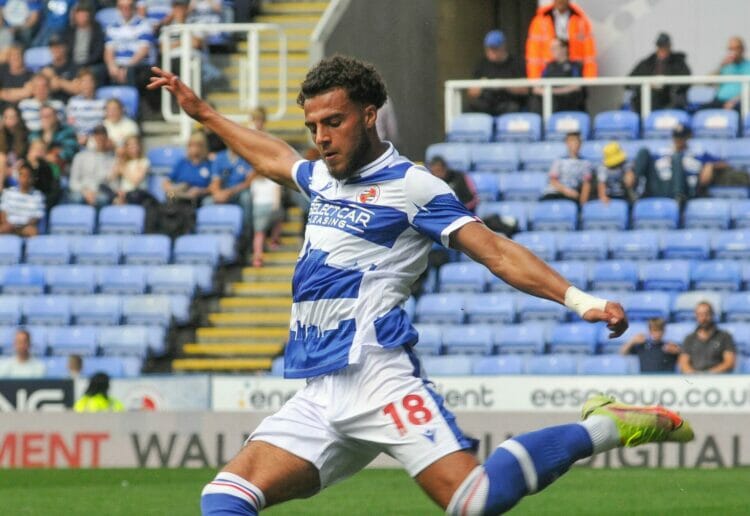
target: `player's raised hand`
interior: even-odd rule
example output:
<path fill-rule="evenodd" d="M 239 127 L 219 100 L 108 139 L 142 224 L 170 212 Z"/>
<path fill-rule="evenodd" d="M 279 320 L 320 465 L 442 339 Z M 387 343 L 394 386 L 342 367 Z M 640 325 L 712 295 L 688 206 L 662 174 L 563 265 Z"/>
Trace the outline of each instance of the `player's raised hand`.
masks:
<path fill-rule="evenodd" d="M 606 322 L 608 328 L 611 332 L 609 338 L 616 338 L 623 334 L 628 329 L 628 322 L 623 308 L 618 302 L 607 301 L 604 310 L 600 310 L 595 308 L 590 309 L 583 314 L 583 320 L 590 322 Z"/>
<path fill-rule="evenodd" d="M 153 74 L 147 87 L 148 89 L 153 90 L 163 87 L 173 95 L 183 110 L 192 118 L 197 119 L 200 117 L 201 110 L 206 106 L 205 102 L 200 99 L 193 90 L 184 84 L 177 75 L 166 71 L 156 67 L 152 67 L 151 70 Z"/>

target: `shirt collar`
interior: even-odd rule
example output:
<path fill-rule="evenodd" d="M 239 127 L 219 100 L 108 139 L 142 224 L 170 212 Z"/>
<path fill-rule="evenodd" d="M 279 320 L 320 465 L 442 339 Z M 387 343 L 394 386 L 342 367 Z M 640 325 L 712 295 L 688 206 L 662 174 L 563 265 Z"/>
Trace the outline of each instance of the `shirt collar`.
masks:
<path fill-rule="evenodd" d="M 392 143 L 386 141 L 387 147 L 386 151 L 373 161 L 357 170 L 355 173 L 343 182 L 347 182 L 361 179 L 371 175 L 380 170 L 392 164 L 399 156 Z"/>

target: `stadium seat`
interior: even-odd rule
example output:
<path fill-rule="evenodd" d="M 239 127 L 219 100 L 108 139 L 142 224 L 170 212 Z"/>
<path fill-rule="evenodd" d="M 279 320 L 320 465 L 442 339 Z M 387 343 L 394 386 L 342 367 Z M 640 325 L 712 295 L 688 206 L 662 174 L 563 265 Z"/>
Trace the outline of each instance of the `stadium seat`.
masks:
<path fill-rule="evenodd" d="M 750 259 L 750 231 L 746 230 L 732 230 L 715 233 L 711 242 L 711 248 L 715 259 L 732 259 L 745 260 Z"/>
<path fill-rule="evenodd" d="M 520 322 L 535 321 L 564 321 L 567 316 L 567 309 L 563 306 L 555 302 L 529 295 L 520 295 L 517 301 L 517 305 L 518 317 Z"/>
<path fill-rule="evenodd" d="M 673 150 L 673 141 L 670 139 L 650 139 L 645 140 L 639 140 L 633 143 L 640 144 L 636 149 L 646 148 L 652 156 L 652 157 L 657 158 L 661 156 L 670 155 Z M 634 153 L 632 157 L 636 157 Z"/>
<path fill-rule="evenodd" d="M 220 241 L 211 235 L 183 235 L 176 239 L 174 247 L 174 258 L 176 263 L 187 264 L 203 264 L 215 266 L 220 262 L 221 256 Z"/>
<path fill-rule="evenodd" d="M 104 372 L 111 378 L 121 378 L 127 376 L 122 359 L 115 357 L 90 357 L 84 360 L 81 376 L 85 377 L 89 377 L 99 372 Z"/>
<path fill-rule="evenodd" d="M 575 132 L 580 133 L 582 140 L 588 139 L 590 128 L 590 119 L 588 114 L 584 112 L 574 111 L 559 111 L 552 114 L 546 122 L 545 127 L 545 140 L 552 141 L 563 140 L 568 133 Z"/>
<path fill-rule="evenodd" d="M 501 198 L 507 201 L 534 201 L 538 200 L 549 181 L 547 173 L 541 172 L 518 172 L 511 174 L 502 174 L 498 179 L 498 184 Z"/>
<path fill-rule="evenodd" d="M 534 375 L 575 375 L 578 371 L 578 359 L 575 355 L 563 354 L 552 354 L 550 355 L 545 355 L 528 357 L 526 361 L 526 373 Z"/>
<path fill-rule="evenodd" d="M 577 227 L 578 207 L 575 202 L 568 200 L 551 200 L 542 202 L 534 206 L 531 216 L 531 222 L 532 228 L 536 231 L 574 231 Z"/>
<path fill-rule="evenodd" d="M 725 199 L 692 199 L 687 202 L 684 215 L 684 224 L 686 228 L 727 229 L 730 224 L 730 202 Z"/>
<path fill-rule="evenodd" d="M 220 259 L 223 264 L 231 264 L 236 262 L 237 256 L 236 240 L 233 235 L 225 234 L 213 234 L 209 235 L 202 235 L 203 238 L 207 238 L 207 246 L 209 240 L 216 242 L 218 246 Z M 208 263 L 199 263 L 201 265 L 211 265 Z"/>
<path fill-rule="evenodd" d="M 462 262 L 458 263 L 448 263 L 439 268 L 439 276 L 440 292 L 481 292 L 485 290 L 485 286 L 484 273 L 485 267 L 479 263 L 469 262 Z"/>
<path fill-rule="evenodd" d="M 67 365 L 68 363 L 68 358 L 64 356 L 49 356 L 42 359 L 45 365 L 45 378 L 58 379 L 65 379 L 69 377 L 69 373 Z"/>
<path fill-rule="evenodd" d="M 104 294 L 130 294 L 134 295 L 146 293 L 146 267 L 142 266 L 114 266 L 112 267 L 104 267 L 100 269 L 98 281 L 100 286 L 100 291 Z"/>
<path fill-rule="evenodd" d="M 463 296 L 455 294 L 425 294 L 418 298 L 416 312 L 418 323 L 453 324 L 461 324 L 464 319 L 464 300 Z"/>
<path fill-rule="evenodd" d="M 628 318 L 633 321 L 644 321 L 653 318 L 660 318 L 669 319 L 670 309 L 670 296 L 667 292 L 649 291 L 635 292 L 624 297 L 623 304 Z"/>
<path fill-rule="evenodd" d="M 494 121 L 491 115 L 483 113 L 462 113 L 452 121 L 446 138 L 448 142 L 471 142 L 484 143 L 492 141 Z"/>
<path fill-rule="evenodd" d="M 724 302 L 723 311 L 724 319 L 729 322 L 750 322 L 750 292 L 735 292 L 727 295 Z"/>
<path fill-rule="evenodd" d="M 473 169 L 477 171 L 502 172 L 510 172 L 518 170 L 520 165 L 518 148 L 515 144 L 507 143 L 490 143 L 488 144 L 476 145 L 471 148 L 471 160 L 473 164 Z"/>
<path fill-rule="evenodd" d="M 585 291 L 588 287 L 589 281 L 589 269 L 590 265 L 584 262 L 576 261 L 559 261 L 555 262 L 551 262 L 548 264 L 572 284 Z"/>
<path fill-rule="evenodd" d="M 640 120 L 638 114 L 628 111 L 617 110 L 613 111 L 607 111 L 598 113 L 594 118 L 593 131 L 593 138 L 599 140 L 633 140 L 639 137 Z"/>
<path fill-rule="evenodd" d="M 498 177 L 496 174 L 489 172 L 473 172 L 468 175 L 476 190 L 477 195 L 480 201 L 479 208 L 483 207 L 486 202 L 496 201 L 498 194 Z"/>
<path fill-rule="evenodd" d="M 734 167 L 747 170 L 750 166 L 750 137 L 750 133 L 746 128 L 745 133 L 746 137 L 738 139 L 724 141 L 724 151 L 726 160 Z"/>
<path fill-rule="evenodd" d="M 51 294 L 78 295 L 93 294 L 97 286 L 96 271 L 94 267 L 82 265 L 65 265 L 67 266 L 51 267 L 46 268 L 46 282 Z"/>
<path fill-rule="evenodd" d="M 695 318 L 694 314 L 695 308 L 699 302 L 707 301 L 711 304 L 716 314 L 721 314 L 723 305 L 721 293 L 713 291 L 690 291 L 678 295 L 672 304 L 672 317 L 675 322 L 687 321 L 693 322 Z"/>
<path fill-rule="evenodd" d="M 493 328 L 493 336 L 494 344 L 498 352 L 502 354 L 540 354 L 544 353 L 546 344 L 546 327 L 538 322 L 533 322 L 528 324 L 506 325 L 498 326 Z"/>
<path fill-rule="evenodd" d="M 420 358 L 422 368 L 426 375 L 430 377 L 437 376 L 465 376 L 471 374 L 474 358 L 470 356 L 464 356 L 459 355 L 455 356 L 427 356 Z"/>
<path fill-rule="evenodd" d="M 412 295 L 405 301 L 403 305 L 403 309 L 406 313 L 410 320 L 414 320 L 415 313 L 416 309 L 416 298 Z M 193 295 L 189 292 L 184 291 L 182 292 L 174 292 L 176 293 L 180 293 L 184 295 Z M 191 266 L 185 266 L 191 269 L 194 268 Z"/>
<path fill-rule="evenodd" d="M 190 265 L 193 277 L 200 292 L 204 294 L 210 294 L 214 292 L 213 276 L 214 272 L 212 267 L 207 265 Z"/>
<path fill-rule="evenodd" d="M 520 231 L 526 231 L 528 222 L 528 210 L 529 204 L 523 202 L 503 201 L 501 202 L 484 202 L 480 203 L 477 212 L 478 216 L 483 219 L 490 215 L 497 215 L 501 217 L 509 217 L 515 220 Z"/>
<path fill-rule="evenodd" d="M 142 206 L 136 205 L 115 205 L 103 207 L 99 213 L 99 232 L 103 234 L 140 234 L 144 232 L 145 210 Z"/>
<path fill-rule="evenodd" d="M 693 115 L 691 124 L 692 126 L 693 135 L 698 138 L 736 138 L 739 128 L 739 113 L 731 109 L 704 109 L 698 111 Z"/>
<path fill-rule="evenodd" d="M 99 87 L 96 91 L 96 98 L 108 100 L 113 98 L 117 99 L 122 103 L 124 110 L 129 118 L 137 120 L 139 113 L 139 93 L 136 87 L 130 86 L 119 85 L 117 86 L 107 86 Z"/>
<path fill-rule="evenodd" d="M 459 171 L 465 172 L 471 170 L 471 152 L 472 148 L 470 144 L 462 143 L 437 143 L 429 146 L 426 151 L 426 163 L 435 157 L 442 157 L 450 168 Z"/>
<path fill-rule="evenodd" d="M 0 326 L 6 325 L 13 326 L 20 324 L 22 313 L 21 299 L 15 296 L 4 295 L 0 295 Z"/>
<path fill-rule="evenodd" d="M 492 354 L 493 346 L 493 328 L 487 325 L 473 324 L 467 324 L 469 325 L 449 326 L 443 330 L 442 339 L 446 354 L 475 354 L 488 355 Z"/>
<path fill-rule="evenodd" d="M 557 247 L 556 234 L 551 232 L 525 232 L 514 235 L 514 240 L 518 243 L 526 247 L 543 260 L 547 261 L 551 261 L 555 260 L 557 253 Z"/>
<path fill-rule="evenodd" d="M 117 236 L 112 236 L 94 235 L 92 236 L 83 236 L 75 238 L 71 243 L 73 259 L 78 264 L 107 265 L 113 265 L 119 263 L 121 255 L 120 240 Z"/>
<path fill-rule="evenodd" d="M 535 113 L 509 113 L 495 117 L 495 125 L 496 129 L 495 138 L 497 141 L 508 142 L 535 142 L 541 140 L 542 124 L 542 120 L 540 115 Z"/>
<path fill-rule="evenodd" d="M 279 377 L 283 377 L 284 373 L 284 357 L 280 356 L 273 359 L 270 374 L 272 376 Z"/>
<path fill-rule="evenodd" d="M 579 363 L 579 374 L 588 375 L 625 375 L 634 373 L 633 364 L 630 357 L 615 355 L 603 355 L 601 356 L 594 356 L 582 357 Z"/>
<path fill-rule="evenodd" d="M 742 262 L 742 278 L 743 290 L 750 290 L 750 262 Z"/>
<path fill-rule="evenodd" d="M 44 268 L 37 266 L 23 265 L 9 266 L 5 272 L 3 281 L 1 282 L 3 294 L 15 294 L 26 295 L 43 294 L 45 287 L 45 277 Z"/>
<path fill-rule="evenodd" d="M 516 289 L 506 282 L 493 274 L 489 269 L 485 269 L 484 274 L 486 284 L 488 292 L 501 293 L 509 293 L 516 292 Z"/>
<path fill-rule="evenodd" d="M 33 325 L 65 325 L 69 324 L 71 317 L 70 299 L 66 296 L 59 296 L 48 295 L 40 296 L 26 297 L 22 303 L 22 309 L 26 324 Z"/>
<path fill-rule="evenodd" d="M 668 198 L 647 198 L 636 201 L 633 210 L 633 229 L 674 229 L 678 226 L 679 218 L 679 205 L 674 199 Z"/>
<path fill-rule="evenodd" d="M 197 283 L 195 271 L 193 266 L 185 265 L 168 265 L 170 266 L 151 267 L 146 270 L 146 281 L 151 292 L 155 294 L 180 294 L 192 296 L 194 294 Z"/>
<path fill-rule="evenodd" d="M 52 57 L 50 49 L 48 46 L 41 46 L 37 47 L 33 47 L 25 49 L 23 58 L 25 67 L 32 72 L 35 73 L 39 71 L 43 68 L 50 65 L 52 62 Z"/>
<path fill-rule="evenodd" d="M 123 299 L 122 308 L 123 318 L 126 324 L 137 325 L 155 325 L 165 327 L 169 326 L 172 316 L 172 309 L 169 296 L 153 295 L 144 295 L 140 296 L 128 296 Z"/>
<path fill-rule="evenodd" d="M 747 186 L 730 186 L 717 185 L 708 187 L 708 195 L 713 198 L 719 199 L 742 200 L 750 198 L 750 191 Z"/>
<path fill-rule="evenodd" d="M 750 374 L 750 357 L 739 357 L 737 363 L 737 371 L 743 374 Z"/>
<path fill-rule="evenodd" d="M 704 260 L 709 258 L 710 252 L 710 232 L 702 230 L 678 230 L 663 232 L 661 236 L 660 247 L 663 259 L 689 259 Z"/>
<path fill-rule="evenodd" d="M 440 355 L 442 351 L 442 333 L 443 327 L 439 325 L 421 324 L 415 324 L 414 326 L 419 336 L 418 342 L 415 349 L 420 356 L 425 355 Z"/>
<path fill-rule="evenodd" d="M 746 322 L 729 322 L 718 324 L 719 329 L 728 332 L 732 337 L 739 355 L 750 355 L 750 324 Z M 743 357 L 736 357 L 739 360 Z"/>
<path fill-rule="evenodd" d="M 648 335 L 648 330 L 647 323 L 642 321 L 632 321 L 624 334 L 619 337 L 609 338 L 611 331 L 606 326 L 598 325 L 598 337 L 597 339 L 600 352 L 604 354 L 618 354 L 623 344 L 639 334 Z"/>
<path fill-rule="evenodd" d="M 730 216 L 733 228 L 741 229 L 744 228 L 750 228 L 750 200 L 735 200 L 730 203 Z"/>
<path fill-rule="evenodd" d="M 522 374 L 524 369 L 524 361 L 521 356 L 513 355 L 505 355 L 501 356 L 482 357 L 475 360 L 472 367 L 472 375 L 499 375 Z"/>
<path fill-rule="evenodd" d="M 686 127 L 690 127 L 690 115 L 685 111 L 673 109 L 665 109 L 661 110 L 653 110 L 647 117 L 644 124 L 643 137 L 647 139 L 670 138 L 673 129 L 676 125 L 681 124 Z"/>
<path fill-rule="evenodd" d="M 64 204 L 53 207 L 50 213 L 50 233 L 55 234 L 92 234 L 94 231 L 96 216 L 95 209 L 89 205 L 67 204 Z"/>
<path fill-rule="evenodd" d="M 648 260 L 653 260 L 658 258 L 659 252 L 659 238 L 657 232 L 646 230 L 633 230 L 635 231 L 616 232 L 610 233 L 608 237 L 608 247 L 613 259 Z"/>
<path fill-rule="evenodd" d="M 684 291 L 690 289 L 690 265 L 688 261 L 682 260 L 662 260 L 660 261 L 647 262 L 642 264 L 640 273 L 642 282 L 642 288 L 645 290 L 655 290 Z"/>
<path fill-rule="evenodd" d="M 191 315 L 190 314 L 191 297 L 187 295 L 177 294 L 173 294 L 169 296 L 171 314 L 178 325 L 189 324 Z"/>
<path fill-rule="evenodd" d="M 110 26 L 120 21 L 121 17 L 119 12 L 116 8 L 113 7 L 109 8 L 105 8 L 99 9 L 96 13 L 95 18 L 98 23 L 105 29 Z"/>
<path fill-rule="evenodd" d="M 197 211 L 197 220 L 196 231 L 199 233 L 226 233 L 238 236 L 242 232 L 243 218 L 243 211 L 241 207 L 233 204 L 218 204 L 200 207 Z"/>
<path fill-rule="evenodd" d="M 149 329 L 144 326 L 121 326 L 117 327 L 108 327 L 100 329 L 99 340 L 102 353 L 106 356 L 137 356 L 143 358 L 147 356 L 149 348 Z"/>
<path fill-rule="evenodd" d="M 150 164 L 150 172 L 156 176 L 170 174 L 173 168 L 186 154 L 185 148 L 181 146 L 161 146 L 150 149 L 147 154 Z M 160 183 L 162 178 L 155 177 Z"/>
<path fill-rule="evenodd" d="M 665 327 L 664 337 L 663 338 L 665 342 L 672 342 L 681 345 L 686 337 L 696 329 L 696 325 L 694 321 L 687 321 L 685 322 L 681 322 L 667 323 Z"/>
<path fill-rule="evenodd" d="M 591 277 L 592 289 L 605 290 L 603 289 L 632 291 L 637 289 L 639 276 L 637 266 L 631 261 L 604 261 L 595 263 L 593 269 Z"/>
<path fill-rule="evenodd" d="M 582 229 L 587 230 L 622 230 L 627 229 L 628 225 L 629 211 L 627 202 L 619 199 L 613 199 L 606 203 L 599 201 L 590 201 L 583 205 L 582 210 Z"/>
<path fill-rule="evenodd" d="M 68 238 L 56 235 L 39 235 L 26 240 L 25 261 L 30 264 L 45 265 L 49 265 L 66 264 L 70 262 L 71 252 Z"/>
<path fill-rule="evenodd" d="M 89 326 L 70 326 L 62 327 L 50 328 L 47 335 L 47 343 L 53 355 L 62 355 L 77 354 L 86 357 L 97 355 L 98 339 L 98 328 Z"/>
<path fill-rule="evenodd" d="M 515 302 L 513 294 L 488 293 L 484 294 L 467 295 L 465 301 L 465 309 L 468 323 L 495 323 L 506 324 L 513 323 L 516 315 Z"/>
<path fill-rule="evenodd" d="M 596 353 L 598 328 L 587 322 L 560 323 L 552 328 L 549 345 L 551 353 L 565 353 L 592 354 Z"/>
<path fill-rule="evenodd" d="M 742 282 L 742 276 L 741 267 L 738 262 L 731 260 L 712 260 L 714 261 L 698 262 L 693 264 L 691 274 L 694 290 L 724 290 L 735 291 L 739 290 Z"/>
<path fill-rule="evenodd" d="M 577 232 L 562 233 L 558 238 L 558 249 L 560 260 L 606 260 L 608 252 L 607 233 L 602 231 L 579 231 Z"/>
<path fill-rule="evenodd" d="M 696 155 L 710 157 L 714 159 L 726 159 L 726 144 L 731 140 L 711 138 L 692 138 L 689 142 L 689 149 Z"/>
<path fill-rule="evenodd" d="M 122 250 L 125 263 L 136 265 L 163 265 L 169 263 L 171 242 L 168 236 L 164 235 L 136 235 L 122 238 Z"/>
<path fill-rule="evenodd" d="M 566 148 L 564 142 L 555 141 L 551 142 L 534 142 L 520 146 L 520 159 L 525 170 L 543 171 L 548 172 L 551 166 L 554 161 L 561 158 L 566 155 Z"/>
<path fill-rule="evenodd" d="M 76 324 L 83 325 L 119 325 L 121 318 L 121 300 L 119 296 L 107 295 L 91 295 L 89 296 L 75 296 L 71 298 L 71 311 Z"/>
<path fill-rule="evenodd" d="M 22 253 L 23 240 L 21 237 L 14 235 L 0 235 L 0 265 L 13 265 L 17 264 L 21 261 Z"/>
<path fill-rule="evenodd" d="M 698 110 L 702 106 L 711 102 L 715 99 L 717 88 L 713 86 L 696 84 L 689 87 L 687 91 L 687 102 L 689 111 L 694 112 Z"/>

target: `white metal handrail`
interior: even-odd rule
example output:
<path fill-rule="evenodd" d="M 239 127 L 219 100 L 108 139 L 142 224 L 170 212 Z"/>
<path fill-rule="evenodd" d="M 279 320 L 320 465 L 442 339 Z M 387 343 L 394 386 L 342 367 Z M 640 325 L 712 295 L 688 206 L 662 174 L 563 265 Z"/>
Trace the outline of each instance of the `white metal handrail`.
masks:
<path fill-rule="evenodd" d="M 312 65 L 324 57 L 325 51 L 325 44 L 331 35 L 349 6 L 352 0 L 330 0 L 323 14 L 315 27 L 311 36 L 310 63 Z"/>
<path fill-rule="evenodd" d="M 258 105 L 260 86 L 260 33 L 265 32 L 276 33 L 278 41 L 278 96 L 275 110 L 269 114 L 269 120 L 279 120 L 285 115 L 287 107 L 287 37 L 282 27 L 276 24 L 258 23 L 197 23 L 168 25 L 163 28 L 160 35 L 162 69 L 172 72 L 171 63 L 173 58 L 180 58 L 180 68 L 178 74 L 185 84 L 201 95 L 201 59 L 195 57 L 192 46 L 192 35 L 206 33 L 245 33 L 247 43 L 246 56 L 240 60 L 239 87 L 240 107 L 245 110 Z M 184 111 L 173 112 L 170 94 L 162 88 L 161 97 L 162 115 L 167 122 L 180 124 L 180 140 L 185 141 L 189 138 L 192 122 Z M 236 122 L 243 122 L 247 120 L 247 115 L 225 115 Z M 171 46 L 172 36 L 179 36 L 180 45 L 175 48 Z"/>
<path fill-rule="evenodd" d="M 552 103 L 553 99 L 552 88 L 559 86 L 585 86 L 590 87 L 613 86 L 639 86 L 641 95 L 641 118 L 645 119 L 651 112 L 651 85 L 739 83 L 741 84 L 740 108 L 743 119 L 750 113 L 750 76 L 722 75 L 723 76 L 710 75 L 708 76 L 656 76 L 632 77 L 563 78 L 525 79 L 489 79 L 449 80 L 445 82 L 444 96 L 445 130 L 449 131 L 452 120 L 462 112 L 462 91 L 473 87 L 486 88 L 534 87 L 543 87 L 542 102 L 543 117 L 545 122 L 552 113 Z"/>

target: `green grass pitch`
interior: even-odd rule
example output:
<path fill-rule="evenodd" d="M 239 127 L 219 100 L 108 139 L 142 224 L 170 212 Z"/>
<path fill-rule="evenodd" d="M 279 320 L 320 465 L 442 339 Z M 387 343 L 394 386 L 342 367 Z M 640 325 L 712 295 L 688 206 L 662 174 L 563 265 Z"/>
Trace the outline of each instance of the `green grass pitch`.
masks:
<path fill-rule="evenodd" d="M 525 499 L 510 513 L 516 515 L 750 515 L 750 469 L 700 470 L 652 470 L 640 469 L 618 470 L 596 470 L 576 468 L 542 493 Z M 214 470 L 144 470 L 6 470 L 0 470 L 0 512 L 7 516 L 26 515 L 192 515 L 198 514 L 199 495 L 202 485 L 213 477 Z M 268 515 L 438 515 L 442 514 L 401 470 L 367 470 L 311 499 L 291 502 L 265 511 Z"/>

